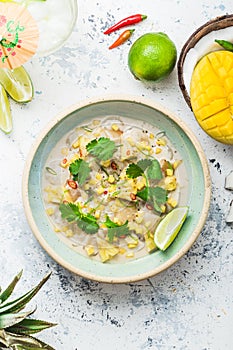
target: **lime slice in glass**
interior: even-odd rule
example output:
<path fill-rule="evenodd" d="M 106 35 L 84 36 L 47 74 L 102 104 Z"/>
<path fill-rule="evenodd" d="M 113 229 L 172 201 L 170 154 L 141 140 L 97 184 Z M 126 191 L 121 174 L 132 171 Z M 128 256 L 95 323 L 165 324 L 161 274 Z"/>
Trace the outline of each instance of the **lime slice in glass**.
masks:
<path fill-rule="evenodd" d="M 174 209 L 165 216 L 160 222 L 157 227 L 155 231 L 154 238 L 155 243 L 158 248 L 163 251 L 167 249 L 174 240 L 181 228 L 187 216 L 188 212 L 188 208 L 189 207 L 185 206 L 183 207 L 179 207 Z"/>
<path fill-rule="evenodd" d="M 22 66 L 12 70 L 4 68 L 0 70 L 0 82 L 6 91 L 10 96 L 13 99 L 17 102 L 24 103 L 31 101 L 34 93 L 33 88 L 32 82 L 29 75 L 23 66 Z"/>
<path fill-rule="evenodd" d="M 10 133 L 12 130 L 12 118 L 10 108 L 10 104 L 5 90 L 3 86 L 0 83 L 0 129 L 6 133 Z"/>

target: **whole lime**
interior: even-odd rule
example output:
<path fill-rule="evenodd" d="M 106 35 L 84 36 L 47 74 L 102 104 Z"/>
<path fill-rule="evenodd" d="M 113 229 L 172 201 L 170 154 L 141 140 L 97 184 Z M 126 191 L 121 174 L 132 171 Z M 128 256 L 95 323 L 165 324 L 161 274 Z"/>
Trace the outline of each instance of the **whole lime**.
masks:
<path fill-rule="evenodd" d="M 176 47 L 172 40 L 166 34 L 161 32 L 155 33 L 147 33 L 138 38 L 133 44 L 130 49 L 128 56 L 128 65 L 130 70 L 136 79 L 148 81 L 159 81 L 163 79 L 171 73 L 174 68 L 176 62 L 177 56 L 177 52 Z"/>

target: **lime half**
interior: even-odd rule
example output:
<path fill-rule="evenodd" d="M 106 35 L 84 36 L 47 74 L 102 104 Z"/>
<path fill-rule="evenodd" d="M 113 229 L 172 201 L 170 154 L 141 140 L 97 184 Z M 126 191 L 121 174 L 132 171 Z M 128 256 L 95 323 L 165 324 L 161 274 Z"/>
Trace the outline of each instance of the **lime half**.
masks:
<path fill-rule="evenodd" d="M 10 104 L 5 90 L 3 86 L 0 83 L 0 129 L 6 133 L 10 133 L 12 130 L 12 118 L 10 108 Z"/>
<path fill-rule="evenodd" d="M 2 84 L 9 96 L 17 102 L 24 103 L 31 101 L 33 97 L 33 86 L 30 77 L 23 66 L 22 66 L 12 70 L 4 68 L 0 70 L 0 83 Z"/>
<path fill-rule="evenodd" d="M 161 220 L 156 229 L 154 236 L 154 240 L 156 245 L 159 249 L 163 251 L 167 249 L 174 240 L 181 228 L 187 216 L 188 212 L 188 208 L 189 207 L 185 206 L 183 207 L 179 207 L 174 209 L 170 212 Z"/>

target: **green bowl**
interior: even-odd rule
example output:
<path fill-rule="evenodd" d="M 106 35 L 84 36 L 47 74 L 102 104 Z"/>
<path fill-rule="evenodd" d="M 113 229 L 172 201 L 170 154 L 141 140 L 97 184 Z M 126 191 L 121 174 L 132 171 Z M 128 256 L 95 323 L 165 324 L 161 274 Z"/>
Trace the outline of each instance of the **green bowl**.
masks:
<path fill-rule="evenodd" d="M 206 220 L 209 208 L 211 192 L 211 183 L 207 160 L 199 143 L 194 135 L 183 122 L 168 111 L 151 101 L 137 97 L 129 97 L 115 96 L 94 100 L 89 100 L 74 106 L 59 115 L 49 124 L 38 138 L 31 151 L 26 162 L 23 178 L 23 201 L 26 215 L 31 229 L 41 245 L 54 260 L 69 270 L 85 278 L 107 283 L 121 283 L 137 281 L 156 275 L 172 265 L 188 251 L 200 233 Z M 56 235 L 45 212 L 41 188 L 42 172 L 48 155 L 61 137 L 80 124 L 89 119 L 108 116 L 109 115 L 120 115 L 128 118 L 142 120 L 154 125 L 161 130 L 165 130 L 168 138 L 181 155 L 187 174 L 188 182 L 186 190 L 186 198 L 189 209 L 189 215 L 177 237 L 168 249 L 164 252 L 158 250 L 153 254 L 133 260 L 127 260 L 124 264 L 102 263 L 81 255 Z"/>

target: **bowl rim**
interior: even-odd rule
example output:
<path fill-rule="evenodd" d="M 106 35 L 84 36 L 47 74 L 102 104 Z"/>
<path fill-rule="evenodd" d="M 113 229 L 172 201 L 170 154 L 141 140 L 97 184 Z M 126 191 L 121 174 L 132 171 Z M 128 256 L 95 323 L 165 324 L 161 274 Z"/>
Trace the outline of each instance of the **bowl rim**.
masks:
<path fill-rule="evenodd" d="M 190 49 L 192 49 L 202 37 L 206 35 L 212 31 L 215 31 L 223 29 L 229 26 L 233 26 L 233 14 L 224 14 L 226 15 L 219 16 L 212 19 L 203 24 L 194 31 L 189 37 L 184 44 L 180 52 L 179 58 L 177 63 L 177 67 L 178 83 L 184 98 L 190 109 L 192 110 L 191 102 L 190 97 L 185 85 L 183 75 L 183 66 L 186 56 Z"/>
<path fill-rule="evenodd" d="M 51 257 L 60 265 L 81 277 L 99 282 L 108 283 L 130 283 L 150 278 L 166 270 L 179 260 L 189 250 L 200 234 L 208 216 L 211 198 L 211 179 L 207 160 L 203 148 L 194 134 L 179 117 L 174 115 L 173 113 L 156 102 L 144 97 L 117 94 L 115 95 L 106 95 L 103 97 L 89 98 L 72 105 L 56 115 L 56 117 L 51 120 L 38 135 L 34 143 L 31 147 L 25 163 L 22 179 L 22 197 L 23 205 L 27 220 L 32 232 L 37 240 L 50 257 Z M 97 276 L 82 270 L 74 266 L 63 259 L 50 247 L 41 234 L 36 224 L 31 211 L 29 199 L 28 187 L 31 165 L 34 157 L 43 139 L 54 126 L 73 112 L 89 105 L 107 102 L 116 101 L 133 102 L 147 106 L 157 110 L 164 114 L 170 119 L 180 126 L 180 127 L 189 138 L 191 141 L 198 154 L 203 171 L 205 189 L 203 201 L 205 205 L 196 226 L 187 242 L 182 247 L 174 256 L 159 266 L 147 272 L 136 275 L 137 276 L 127 277 Z"/>

